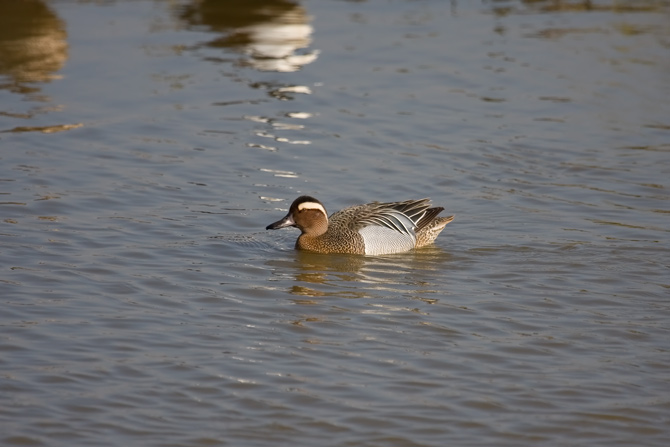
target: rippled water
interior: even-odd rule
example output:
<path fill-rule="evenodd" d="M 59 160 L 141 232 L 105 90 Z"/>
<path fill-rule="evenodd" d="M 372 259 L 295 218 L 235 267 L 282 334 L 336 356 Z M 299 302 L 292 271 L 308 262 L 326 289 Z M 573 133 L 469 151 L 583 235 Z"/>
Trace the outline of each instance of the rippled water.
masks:
<path fill-rule="evenodd" d="M 315 446 L 667 445 L 670 440 L 670 275 L 670 181 L 670 34 L 668 1 L 288 1 L 0 1 L 0 445 Z M 415 252 L 379 257 L 317 255 L 293 251 L 296 230 L 265 231 L 300 193 L 318 196 L 330 212 L 355 203 L 429 197 L 456 217 L 433 246 Z"/>

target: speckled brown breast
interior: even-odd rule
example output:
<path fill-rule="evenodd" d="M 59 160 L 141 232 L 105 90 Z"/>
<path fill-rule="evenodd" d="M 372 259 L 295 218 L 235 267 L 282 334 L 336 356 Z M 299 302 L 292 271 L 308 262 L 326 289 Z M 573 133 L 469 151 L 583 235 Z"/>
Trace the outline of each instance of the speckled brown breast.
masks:
<path fill-rule="evenodd" d="M 363 239 L 357 230 L 356 219 L 356 211 L 364 206 L 360 205 L 347 208 L 337 212 L 330 216 L 327 232 L 320 236 L 315 237 L 311 237 L 305 234 L 301 235 L 296 242 L 296 248 L 306 250 L 323 253 L 365 254 L 365 247 Z"/>

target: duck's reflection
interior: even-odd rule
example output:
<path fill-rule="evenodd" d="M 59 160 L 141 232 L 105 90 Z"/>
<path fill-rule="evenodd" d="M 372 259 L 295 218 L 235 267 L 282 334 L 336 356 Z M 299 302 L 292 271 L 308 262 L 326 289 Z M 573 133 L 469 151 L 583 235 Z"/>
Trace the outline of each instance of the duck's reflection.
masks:
<path fill-rule="evenodd" d="M 401 293 L 413 295 L 433 294 L 434 286 L 428 283 L 433 274 L 423 275 L 419 272 L 428 272 L 443 268 L 450 260 L 451 256 L 439 247 L 433 246 L 415 251 L 392 255 L 373 257 L 358 255 L 341 255 L 312 253 L 303 251 L 296 251 L 293 262 L 280 261 L 281 269 L 294 278 L 287 290 L 289 294 L 301 297 L 295 301 L 302 304 L 309 303 L 309 298 L 313 298 L 333 296 L 349 298 L 360 298 L 382 296 L 388 293 Z M 429 280 L 422 280 L 424 276 Z"/>
<path fill-rule="evenodd" d="M 341 296 L 345 295 L 352 298 L 360 298 L 365 296 L 365 292 L 354 290 L 339 290 L 331 291 L 318 290 L 310 286 L 327 285 L 338 282 L 355 282 L 359 277 L 359 271 L 364 266 L 365 258 L 361 256 L 343 255 L 327 255 L 302 251 L 296 251 L 296 261 L 295 284 L 290 287 L 289 294 L 313 297 L 322 297 L 334 295 Z"/>
<path fill-rule="evenodd" d="M 0 76 L 10 81 L 0 81 L 0 88 L 7 89 L 13 92 L 28 95 L 32 95 L 31 99 L 44 99 L 36 95 L 40 90 L 34 83 L 46 82 L 59 77 L 55 74 L 63 67 L 68 56 L 68 46 L 64 22 L 41 0 L 0 0 Z"/>
<path fill-rule="evenodd" d="M 309 22 L 310 18 L 302 7 L 294 2 L 286 0 L 201 0 L 190 4 L 181 9 L 178 17 L 193 28 L 205 27 L 208 31 L 219 32 L 222 36 L 204 45 L 216 48 L 232 48 L 244 53 L 249 57 L 244 61 L 258 70 L 268 71 L 291 72 L 314 61 L 318 55 L 318 50 L 304 51 L 311 43 L 311 36 L 313 29 Z"/>

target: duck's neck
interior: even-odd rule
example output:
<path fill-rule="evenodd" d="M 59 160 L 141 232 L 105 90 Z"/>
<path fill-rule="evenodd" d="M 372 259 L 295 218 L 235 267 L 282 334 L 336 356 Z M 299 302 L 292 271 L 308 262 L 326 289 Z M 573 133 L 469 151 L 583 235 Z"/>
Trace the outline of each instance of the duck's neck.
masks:
<path fill-rule="evenodd" d="M 328 224 L 327 220 L 322 222 L 315 223 L 310 226 L 308 230 L 301 228 L 302 234 L 301 236 L 306 236 L 312 238 L 320 237 L 325 234 L 328 230 Z"/>

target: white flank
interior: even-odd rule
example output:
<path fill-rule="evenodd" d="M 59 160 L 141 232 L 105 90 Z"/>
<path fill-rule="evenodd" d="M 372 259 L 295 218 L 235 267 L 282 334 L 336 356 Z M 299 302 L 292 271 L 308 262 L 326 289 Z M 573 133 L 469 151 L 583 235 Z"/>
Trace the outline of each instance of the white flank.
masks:
<path fill-rule="evenodd" d="M 416 244 L 416 237 L 413 233 L 408 235 L 386 227 L 373 225 L 362 228 L 359 233 L 363 238 L 366 255 L 377 255 L 403 252 L 413 249 Z"/>

